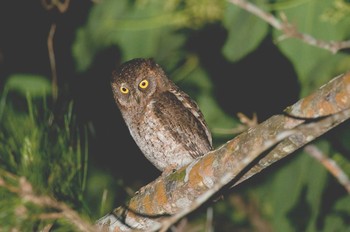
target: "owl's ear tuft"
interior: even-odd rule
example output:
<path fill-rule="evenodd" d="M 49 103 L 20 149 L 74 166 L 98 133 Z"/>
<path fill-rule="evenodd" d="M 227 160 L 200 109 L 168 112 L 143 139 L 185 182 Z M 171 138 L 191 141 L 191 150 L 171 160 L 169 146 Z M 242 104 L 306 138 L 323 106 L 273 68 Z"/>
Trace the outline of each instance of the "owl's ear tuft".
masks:
<path fill-rule="evenodd" d="M 153 58 L 150 58 L 146 59 L 146 60 L 149 66 L 151 66 L 153 68 L 154 67 L 158 67 L 158 65 Z"/>
<path fill-rule="evenodd" d="M 117 74 L 117 70 L 113 70 L 112 73 L 111 77 L 110 78 L 110 82 L 112 83 L 116 81 L 118 73 Z"/>

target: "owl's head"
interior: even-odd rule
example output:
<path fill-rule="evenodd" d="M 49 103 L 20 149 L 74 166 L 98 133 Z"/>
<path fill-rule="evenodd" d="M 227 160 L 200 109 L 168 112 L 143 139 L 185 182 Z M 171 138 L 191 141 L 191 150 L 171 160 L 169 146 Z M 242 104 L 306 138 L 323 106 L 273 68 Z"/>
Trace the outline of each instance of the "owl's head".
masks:
<path fill-rule="evenodd" d="M 126 110 L 132 108 L 140 108 L 144 107 L 151 101 L 155 94 L 162 92 L 168 86 L 169 82 L 164 72 L 160 66 L 155 63 L 153 59 L 144 59 L 138 58 L 129 61 L 121 65 L 118 70 L 117 70 L 112 73 L 112 77 L 111 84 L 114 97 L 118 105 L 121 110 Z"/>

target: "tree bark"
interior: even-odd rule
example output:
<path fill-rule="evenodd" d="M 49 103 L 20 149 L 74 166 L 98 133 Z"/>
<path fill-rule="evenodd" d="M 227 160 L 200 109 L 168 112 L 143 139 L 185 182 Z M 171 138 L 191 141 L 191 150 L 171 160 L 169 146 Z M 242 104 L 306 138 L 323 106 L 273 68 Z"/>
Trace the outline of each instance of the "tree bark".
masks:
<path fill-rule="evenodd" d="M 296 150 L 333 128 L 350 117 L 350 72 L 335 78 L 308 97 L 302 99 L 285 110 L 282 114 L 273 116 L 255 127 L 249 129 L 215 150 L 174 172 L 161 176 L 137 192 L 125 206 L 118 207 L 111 213 L 100 219 L 97 223 L 103 231 L 130 231 L 134 229 L 150 231 L 166 229 L 177 220 L 198 207 L 224 187 L 234 186 L 253 176 L 277 161 L 291 154 Z"/>

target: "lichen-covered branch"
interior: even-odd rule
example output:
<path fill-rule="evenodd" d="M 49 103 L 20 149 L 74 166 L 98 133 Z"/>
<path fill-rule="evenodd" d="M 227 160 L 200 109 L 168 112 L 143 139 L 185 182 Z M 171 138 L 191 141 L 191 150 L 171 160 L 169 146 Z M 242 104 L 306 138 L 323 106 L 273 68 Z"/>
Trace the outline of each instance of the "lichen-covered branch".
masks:
<path fill-rule="evenodd" d="M 136 229 L 150 231 L 159 230 L 163 231 L 180 218 L 197 208 L 223 187 L 237 184 L 256 174 L 273 163 L 285 157 L 304 145 L 336 126 L 350 117 L 350 72 L 334 79 L 313 94 L 301 100 L 292 106 L 287 108 L 283 114 L 273 116 L 261 124 L 249 129 L 212 152 L 173 173 L 163 175 L 145 187 L 139 192 L 124 206 L 119 207 L 98 221 L 98 225 L 106 231 L 129 231 Z"/>
<path fill-rule="evenodd" d="M 293 135 L 279 144 L 264 157 L 261 158 L 257 164 L 246 173 L 244 175 L 236 184 L 240 183 L 263 169 L 294 151 L 334 127 L 348 118 L 350 103 L 349 95 L 350 89 L 350 73 L 337 77 L 312 94 L 300 100 L 296 103 L 285 110 L 285 115 L 291 117 L 279 116 L 274 116 L 280 119 L 274 119 L 274 124 L 279 120 L 287 119 L 290 120 L 289 124 L 293 127 L 294 122 L 296 125 L 305 124 L 299 127 L 301 133 Z M 326 117 L 326 116 L 334 115 L 330 117 Z"/>

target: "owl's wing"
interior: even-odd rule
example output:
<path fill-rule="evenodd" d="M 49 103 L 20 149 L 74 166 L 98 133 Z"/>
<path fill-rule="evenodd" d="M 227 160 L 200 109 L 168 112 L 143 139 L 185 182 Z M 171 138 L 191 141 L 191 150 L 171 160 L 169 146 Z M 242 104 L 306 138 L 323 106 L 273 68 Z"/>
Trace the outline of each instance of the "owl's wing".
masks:
<path fill-rule="evenodd" d="M 191 156 L 195 158 L 203 155 L 212 149 L 212 139 L 211 134 L 208 129 L 202 113 L 197 105 L 188 95 L 177 88 L 171 88 L 170 90 L 162 93 L 156 101 L 154 101 L 154 107 L 155 113 L 165 127 L 168 127 L 168 129 L 175 140 L 180 140 L 189 152 Z"/>

